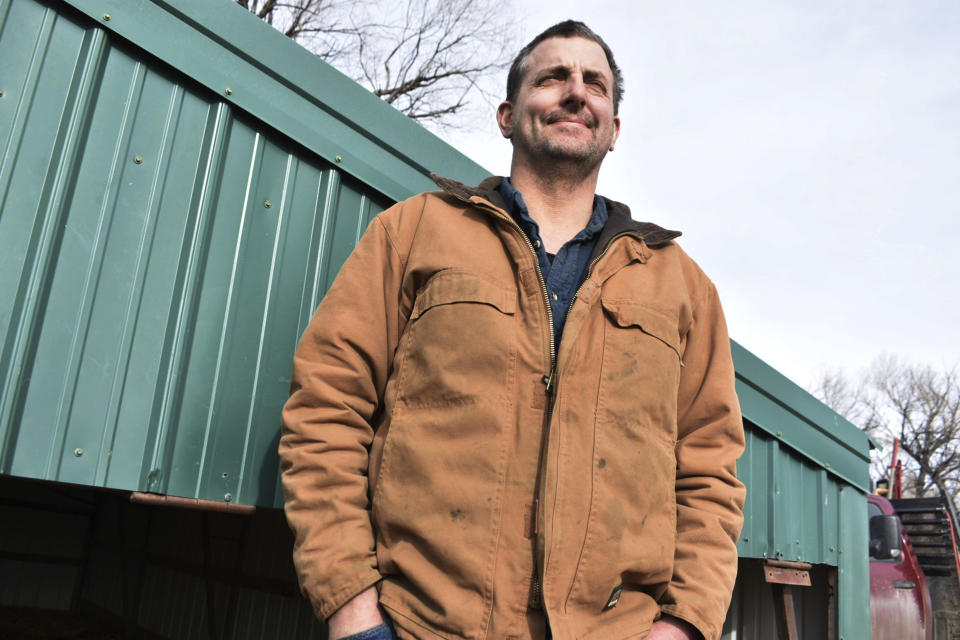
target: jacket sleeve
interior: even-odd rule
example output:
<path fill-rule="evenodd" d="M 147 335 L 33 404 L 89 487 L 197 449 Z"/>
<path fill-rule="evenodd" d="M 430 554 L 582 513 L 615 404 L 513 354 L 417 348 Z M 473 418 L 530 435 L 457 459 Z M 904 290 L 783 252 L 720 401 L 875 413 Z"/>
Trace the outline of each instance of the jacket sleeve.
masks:
<path fill-rule="evenodd" d="M 295 535 L 293 557 L 301 588 L 319 618 L 326 619 L 353 597 L 380 580 L 368 502 L 368 456 L 374 433 L 372 423 L 385 387 L 401 327 L 398 302 L 404 264 L 380 215 L 373 221 L 320 304 L 299 343 L 294 357 L 290 396 L 283 410 L 283 424 L 279 447 L 287 520 Z"/>
<path fill-rule="evenodd" d="M 700 298 L 694 302 L 692 320 L 687 333 L 678 396 L 678 439 L 676 447 L 677 471 L 676 479 L 677 533 L 673 576 L 661 601 L 661 611 L 690 622 L 709 640 L 719 639 L 737 573 L 737 541 L 743 522 L 744 486 L 736 479 L 736 461 L 744 449 L 744 433 L 739 405 L 734 386 L 734 371 L 725 321 L 715 287 L 707 280 L 703 286 Z"/>

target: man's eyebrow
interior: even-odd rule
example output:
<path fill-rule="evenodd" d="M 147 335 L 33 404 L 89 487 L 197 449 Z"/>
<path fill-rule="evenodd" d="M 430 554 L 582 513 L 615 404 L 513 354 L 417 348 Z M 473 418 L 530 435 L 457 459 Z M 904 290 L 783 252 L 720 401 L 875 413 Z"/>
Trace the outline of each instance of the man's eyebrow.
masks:
<path fill-rule="evenodd" d="M 566 65 L 562 64 L 558 64 L 551 67 L 544 68 L 539 71 L 535 76 L 539 78 L 547 75 L 558 74 L 556 73 L 569 74 L 571 69 Z"/>

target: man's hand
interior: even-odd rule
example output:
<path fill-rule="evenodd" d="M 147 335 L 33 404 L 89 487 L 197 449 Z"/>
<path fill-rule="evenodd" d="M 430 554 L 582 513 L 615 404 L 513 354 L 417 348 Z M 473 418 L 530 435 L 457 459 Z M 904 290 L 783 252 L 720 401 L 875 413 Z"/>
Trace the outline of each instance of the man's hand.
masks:
<path fill-rule="evenodd" d="M 646 640 L 702 640 L 701 634 L 690 624 L 680 619 L 667 615 L 663 615 L 659 620 L 655 622 Z"/>
<path fill-rule="evenodd" d="M 328 620 L 328 640 L 335 640 L 373 628 L 385 622 L 383 615 L 380 611 L 378 603 L 378 593 L 375 587 L 370 587 L 353 598 L 336 611 Z"/>

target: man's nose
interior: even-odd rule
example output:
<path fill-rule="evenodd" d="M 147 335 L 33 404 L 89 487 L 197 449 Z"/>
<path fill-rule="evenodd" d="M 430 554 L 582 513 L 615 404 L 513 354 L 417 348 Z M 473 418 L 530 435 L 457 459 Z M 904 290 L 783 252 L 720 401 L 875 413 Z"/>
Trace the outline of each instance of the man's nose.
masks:
<path fill-rule="evenodd" d="M 572 74 L 568 79 L 562 99 L 563 105 L 578 111 L 586 103 L 586 88 L 582 77 L 577 74 Z"/>

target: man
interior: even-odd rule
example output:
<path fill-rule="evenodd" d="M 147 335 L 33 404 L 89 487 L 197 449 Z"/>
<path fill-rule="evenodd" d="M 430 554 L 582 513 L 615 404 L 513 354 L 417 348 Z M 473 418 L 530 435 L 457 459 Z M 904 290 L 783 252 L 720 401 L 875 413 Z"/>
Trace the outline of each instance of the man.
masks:
<path fill-rule="evenodd" d="M 497 122 L 514 147 L 510 179 L 493 178 L 474 188 L 436 177 L 440 189 L 402 202 L 376 217 L 318 309 L 297 350 L 280 448 L 288 519 L 296 535 L 295 560 L 302 587 L 320 617 L 328 620 L 330 638 L 456 638 L 718 639 L 736 573 L 736 540 L 742 521 L 743 488 L 734 475 L 743 437 L 725 323 L 714 286 L 672 240 L 680 234 L 631 219 L 626 206 L 595 196 L 599 167 L 619 136 L 620 72 L 607 45 L 582 23 L 567 21 L 545 31 L 520 52 L 509 74 L 507 100 L 498 107 Z"/>

